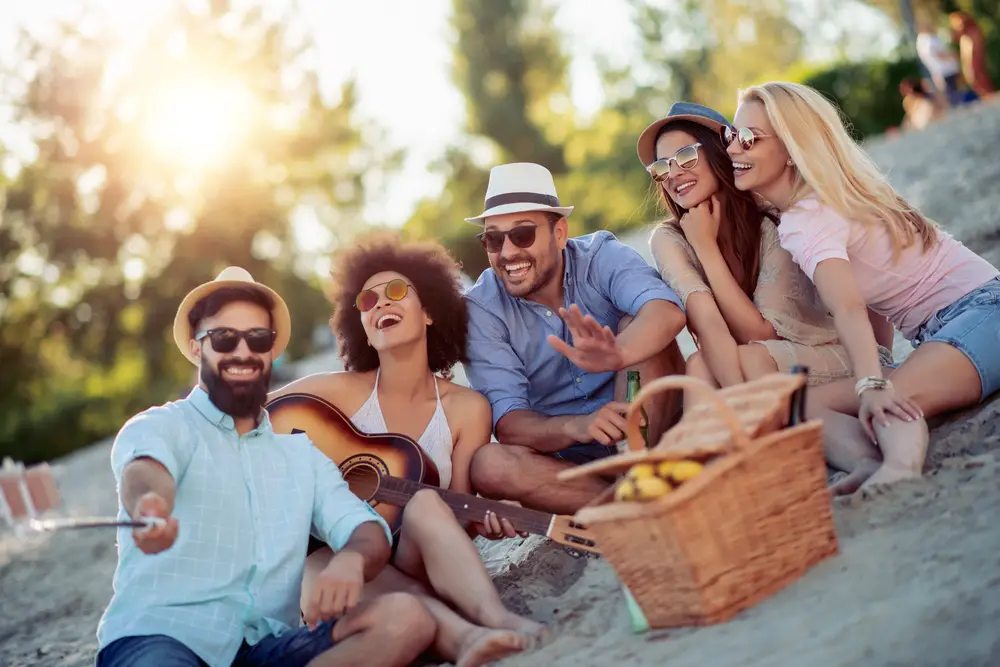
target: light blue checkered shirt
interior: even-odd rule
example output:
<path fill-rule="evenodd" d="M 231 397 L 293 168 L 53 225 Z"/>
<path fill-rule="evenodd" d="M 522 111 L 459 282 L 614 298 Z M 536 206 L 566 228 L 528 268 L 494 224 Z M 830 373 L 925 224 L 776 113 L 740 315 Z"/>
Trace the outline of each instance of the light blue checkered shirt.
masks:
<path fill-rule="evenodd" d="M 113 580 L 114 594 L 96 632 L 101 647 L 125 636 L 163 634 L 181 641 L 212 667 L 230 666 L 244 640 L 253 645 L 266 637 L 299 625 L 300 593 L 309 535 L 313 534 L 336 550 L 342 548 L 356 528 L 364 522 L 378 521 L 391 541 L 390 529 L 371 507 L 357 498 L 348 488 L 335 464 L 315 447 L 305 434 L 275 435 L 266 414 L 257 428 L 239 437 L 231 417 L 221 412 L 198 386 L 184 399 L 149 409 L 130 420 L 120 431 L 112 448 L 111 465 L 120 489 L 123 467 L 137 456 L 150 456 L 163 464 L 178 483 L 173 514 L 179 521 L 179 536 L 171 548 L 157 555 L 144 555 L 135 545 L 129 528 L 118 532 L 118 565 Z M 125 509 L 119 506 L 119 517 L 128 518 Z"/>

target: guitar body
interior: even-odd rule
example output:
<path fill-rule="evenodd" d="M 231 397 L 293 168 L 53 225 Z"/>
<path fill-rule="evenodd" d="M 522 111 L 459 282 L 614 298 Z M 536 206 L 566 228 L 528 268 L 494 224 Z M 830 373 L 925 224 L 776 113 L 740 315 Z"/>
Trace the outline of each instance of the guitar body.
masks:
<path fill-rule="evenodd" d="M 394 535 L 398 537 L 402 519 L 402 508 L 374 499 L 381 478 L 389 476 L 431 486 L 439 486 L 439 473 L 434 463 L 412 439 L 398 434 L 367 434 L 360 432 L 338 408 L 322 398 L 307 393 L 291 393 L 277 398 L 266 405 L 275 432 L 281 434 L 305 432 L 316 447 L 337 464 L 351 491 L 368 503 L 387 521 Z"/>

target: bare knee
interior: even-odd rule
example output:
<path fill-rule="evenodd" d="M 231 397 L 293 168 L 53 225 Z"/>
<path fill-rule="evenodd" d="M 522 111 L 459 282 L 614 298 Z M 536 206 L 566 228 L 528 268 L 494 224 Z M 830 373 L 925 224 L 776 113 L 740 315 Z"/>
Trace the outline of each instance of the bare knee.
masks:
<path fill-rule="evenodd" d="M 453 517 L 452 512 L 444 502 L 438 493 L 430 489 L 421 489 L 407 503 L 403 513 L 403 527 L 411 530 L 430 525 L 439 525 L 444 518 Z"/>
<path fill-rule="evenodd" d="M 743 377 L 747 380 L 756 379 L 777 371 L 777 366 L 765 345 L 755 343 L 738 346 L 738 357 Z"/>
<path fill-rule="evenodd" d="M 518 469 L 522 466 L 524 455 L 523 448 L 518 446 L 490 443 L 479 449 L 474 456 L 471 463 L 470 474 L 471 483 L 475 491 L 486 497 L 503 498 L 508 496 L 516 479 Z"/>
<path fill-rule="evenodd" d="M 395 646 L 405 643 L 419 652 L 431 644 L 436 634 L 436 624 L 423 603 L 413 594 L 396 592 L 383 595 L 373 601 L 365 613 L 369 621 L 366 625 L 379 635 L 381 639 Z"/>

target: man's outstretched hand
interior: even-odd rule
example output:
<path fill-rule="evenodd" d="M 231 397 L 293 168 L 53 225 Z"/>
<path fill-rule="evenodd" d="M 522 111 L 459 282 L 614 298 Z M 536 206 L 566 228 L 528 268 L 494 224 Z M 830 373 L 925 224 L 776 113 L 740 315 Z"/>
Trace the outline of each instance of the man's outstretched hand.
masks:
<path fill-rule="evenodd" d="M 584 371 L 595 373 L 621 370 L 625 364 L 624 355 L 615 335 L 608 326 L 602 327 L 590 314 L 584 316 L 576 304 L 572 304 L 568 310 L 560 308 L 559 315 L 566 323 L 572 336 L 573 346 L 556 336 L 550 335 L 547 340 L 555 349 Z"/>

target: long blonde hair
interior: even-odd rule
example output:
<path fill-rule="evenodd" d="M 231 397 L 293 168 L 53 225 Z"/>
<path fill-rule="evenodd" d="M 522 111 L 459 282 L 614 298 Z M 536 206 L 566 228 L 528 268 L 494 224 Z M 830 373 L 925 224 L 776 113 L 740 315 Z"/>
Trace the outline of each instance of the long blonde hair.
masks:
<path fill-rule="evenodd" d="M 762 103 L 776 133 L 788 151 L 797 171 L 792 198 L 794 203 L 812 194 L 844 217 L 867 226 L 884 224 L 892 240 L 895 259 L 902 249 L 911 246 L 919 236 L 924 252 L 937 242 L 937 226 L 907 203 L 892 187 L 870 158 L 850 136 L 836 107 L 815 89 L 801 84 L 782 82 L 769 82 L 740 91 L 740 102 L 756 100 Z"/>

